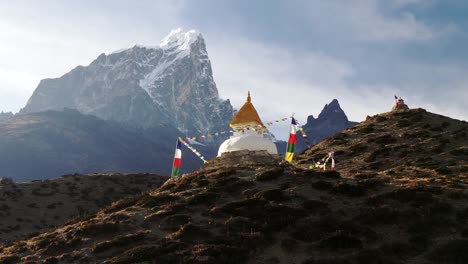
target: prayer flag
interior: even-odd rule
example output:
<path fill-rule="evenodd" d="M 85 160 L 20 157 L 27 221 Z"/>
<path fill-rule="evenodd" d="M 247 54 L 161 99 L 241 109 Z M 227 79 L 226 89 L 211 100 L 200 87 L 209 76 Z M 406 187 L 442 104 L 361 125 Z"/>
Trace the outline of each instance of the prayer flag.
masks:
<path fill-rule="evenodd" d="M 176 147 L 173 164 L 173 169 L 171 175 L 171 177 L 178 177 L 180 174 L 181 160 L 182 156 L 181 147 L 182 142 L 181 141 L 178 137 Z"/>
<path fill-rule="evenodd" d="M 296 134 L 296 126 L 297 124 L 295 119 L 293 118 L 292 118 L 290 135 L 289 138 L 286 151 L 285 160 L 291 163 L 294 155 L 294 150 L 297 139 Z"/>

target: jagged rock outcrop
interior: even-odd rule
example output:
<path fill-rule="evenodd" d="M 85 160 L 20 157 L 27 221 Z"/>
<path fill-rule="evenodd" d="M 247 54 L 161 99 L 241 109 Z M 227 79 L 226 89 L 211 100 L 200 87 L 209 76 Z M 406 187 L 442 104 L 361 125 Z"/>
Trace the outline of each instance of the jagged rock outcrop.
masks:
<path fill-rule="evenodd" d="M 94 115 L 106 120 L 113 120 L 126 123 L 145 128 L 166 124 L 170 124 L 188 135 L 224 130 L 232 118 L 234 112 L 229 100 L 224 101 L 220 98 L 214 81 L 210 62 L 203 37 L 199 32 L 193 30 L 186 32 L 179 29 L 172 31 L 157 47 L 136 46 L 109 54 L 102 54 L 88 66 L 78 66 L 70 72 L 59 78 L 42 80 L 21 113 L 29 113 L 50 110 L 61 110 L 65 107 L 75 109 L 83 113 Z"/>
<path fill-rule="evenodd" d="M 307 122 L 303 127 L 305 131 L 308 135 L 311 143 L 315 144 L 328 137 L 338 132 L 353 126 L 358 123 L 356 122 L 349 121 L 345 113 L 341 108 L 337 99 L 333 99 L 330 103 L 325 105 L 323 109 L 317 119 L 312 115 L 308 117 Z"/>
<path fill-rule="evenodd" d="M 468 244 L 468 204 L 467 123 L 415 109 L 388 113 L 372 117 L 356 126 L 336 134 L 296 157 L 293 163 L 265 159 L 261 153 L 249 153 L 243 156 L 246 160 L 236 162 L 233 156 L 220 157 L 207 163 L 202 169 L 179 178 L 170 179 L 163 186 L 148 193 L 124 199 L 96 213 L 74 222 L 2 248 L 0 260 L 11 263 L 45 261 L 49 263 L 93 262 L 114 263 L 286 263 L 340 263 L 344 264 L 377 263 L 466 263 L 468 259 L 466 248 Z M 330 148 L 336 148 L 337 171 L 306 170 L 313 160 L 326 154 Z"/>

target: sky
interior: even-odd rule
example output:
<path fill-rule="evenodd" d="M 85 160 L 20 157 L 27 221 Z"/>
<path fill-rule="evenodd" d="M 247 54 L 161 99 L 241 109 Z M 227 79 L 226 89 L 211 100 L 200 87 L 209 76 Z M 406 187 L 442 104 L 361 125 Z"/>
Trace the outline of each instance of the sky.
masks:
<path fill-rule="evenodd" d="M 60 77 L 78 65 L 87 65 L 99 55 L 137 44 L 154 46 L 173 29 L 181 27 L 186 30 L 195 29 L 204 35 L 220 97 L 230 100 L 236 109 L 244 103 L 247 91 L 251 91 L 254 104 L 264 122 L 294 114 L 304 124 L 308 115 L 317 116 L 325 105 L 336 97 L 351 121 L 363 121 L 367 116 L 389 111 L 394 103 L 393 94 L 401 95 L 411 108 L 420 107 L 432 112 L 464 120 L 468 119 L 468 2 L 461 0 L 331 0 L 324 1 L 290 0 L 231 0 L 172 0 L 108 1 L 75 0 L 13 1 L 0 0 L 0 111 L 17 111 L 24 106 L 41 79 Z"/>

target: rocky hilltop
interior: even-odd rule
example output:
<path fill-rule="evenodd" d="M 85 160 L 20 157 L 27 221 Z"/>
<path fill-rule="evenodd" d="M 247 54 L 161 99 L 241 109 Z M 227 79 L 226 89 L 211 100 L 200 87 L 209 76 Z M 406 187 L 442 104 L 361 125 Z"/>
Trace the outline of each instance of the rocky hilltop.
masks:
<path fill-rule="evenodd" d="M 67 108 L 75 109 L 85 114 L 91 114 L 106 120 L 112 120 L 146 128 L 168 124 L 191 136 L 225 129 L 232 117 L 234 112 L 229 100 L 220 99 L 213 77 L 211 65 L 203 36 L 195 30 L 185 32 L 178 28 L 164 38 L 158 46 L 152 47 L 136 45 L 128 49 L 122 50 L 109 54 L 102 54 L 88 66 L 78 66 L 70 72 L 59 78 L 42 80 L 36 89 L 21 113 L 28 113 Z"/>
<path fill-rule="evenodd" d="M 18 241 L 1 249 L 1 261 L 12 263 L 89 263 L 93 262 L 120 263 L 347 263 L 467 263 L 468 231 L 468 203 L 467 123 L 417 109 L 395 112 L 374 116 L 352 128 L 339 133 L 299 155 L 292 165 L 262 153 L 234 153 L 212 160 L 201 169 L 183 177 L 169 180 L 161 187 L 144 194 L 126 198 L 96 213 L 22 241 Z M 337 162 L 336 171 L 306 170 L 309 165 L 326 154 L 333 147 Z"/>
<path fill-rule="evenodd" d="M 83 175 L 75 174 L 49 180 L 16 183 L 8 178 L 0 178 L 0 216 L 2 220 L 0 224 L 0 242 L 4 244 L 14 240 L 23 239 L 29 236 L 34 236 L 48 229 L 54 228 L 78 217 L 86 215 L 110 204 L 115 201 L 127 196 L 137 194 L 161 186 L 168 178 L 151 174 L 105 174 Z"/>

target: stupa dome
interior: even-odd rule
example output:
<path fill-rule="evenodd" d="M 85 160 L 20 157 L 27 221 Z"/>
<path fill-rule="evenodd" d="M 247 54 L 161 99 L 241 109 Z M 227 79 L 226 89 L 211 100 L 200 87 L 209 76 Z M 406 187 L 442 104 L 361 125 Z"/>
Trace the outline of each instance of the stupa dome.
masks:
<path fill-rule="evenodd" d="M 278 154 L 276 146 L 268 137 L 265 137 L 264 133 L 266 129 L 263 124 L 255 108 L 251 102 L 250 92 L 249 91 L 246 102 L 234 117 L 230 124 L 231 127 L 235 129 L 235 131 L 232 136 L 221 144 L 218 153 L 218 157 L 223 153 L 244 150 L 258 151 L 259 150 L 265 150 L 270 154 Z"/>

